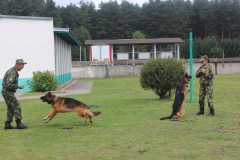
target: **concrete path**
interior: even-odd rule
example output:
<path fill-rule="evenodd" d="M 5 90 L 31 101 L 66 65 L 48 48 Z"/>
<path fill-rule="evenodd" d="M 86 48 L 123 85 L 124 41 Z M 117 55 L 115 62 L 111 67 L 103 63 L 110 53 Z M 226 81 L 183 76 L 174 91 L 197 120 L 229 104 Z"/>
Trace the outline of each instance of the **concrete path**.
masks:
<path fill-rule="evenodd" d="M 65 93 L 52 93 L 55 95 L 60 96 L 69 95 L 82 94 L 91 93 L 91 90 L 94 82 L 78 82 L 76 83 L 70 87 L 65 90 L 67 92 Z M 27 92 L 18 92 L 14 94 L 16 95 L 14 96 L 16 96 L 18 100 L 25 99 L 30 99 L 39 98 L 44 95 L 33 96 L 27 97 L 18 97 L 20 96 L 26 93 Z M 0 101 L 4 101 L 4 100 L 1 94 L 0 95 Z"/>

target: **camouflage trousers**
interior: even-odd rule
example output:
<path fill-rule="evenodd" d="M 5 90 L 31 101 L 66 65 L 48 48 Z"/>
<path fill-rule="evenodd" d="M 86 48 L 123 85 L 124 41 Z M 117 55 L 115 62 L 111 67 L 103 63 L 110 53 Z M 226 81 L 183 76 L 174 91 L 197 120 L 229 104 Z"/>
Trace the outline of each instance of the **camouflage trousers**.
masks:
<path fill-rule="evenodd" d="M 16 98 L 13 92 L 7 92 L 3 90 L 2 91 L 2 95 L 6 103 L 7 107 L 7 116 L 6 121 L 14 122 L 13 121 L 13 119 L 14 115 L 16 120 L 18 119 L 22 119 L 21 111 L 21 107 L 19 102 Z"/>
<path fill-rule="evenodd" d="M 213 84 L 200 84 L 199 93 L 199 105 L 200 109 L 204 109 L 205 103 L 205 95 L 207 98 L 208 106 L 210 110 L 214 110 L 214 106 L 212 98 L 213 96 Z"/>

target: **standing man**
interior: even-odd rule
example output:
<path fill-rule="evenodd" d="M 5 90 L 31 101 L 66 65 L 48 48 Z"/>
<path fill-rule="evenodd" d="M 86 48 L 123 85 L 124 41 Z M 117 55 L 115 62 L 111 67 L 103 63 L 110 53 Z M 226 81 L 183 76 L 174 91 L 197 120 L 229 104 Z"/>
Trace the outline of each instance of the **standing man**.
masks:
<path fill-rule="evenodd" d="M 11 126 L 11 122 L 13 122 L 13 117 L 15 116 L 16 123 L 17 125 L 17 129 L 26 129 L 27 127 L 27 126 L 21 123 L 22 116 L 21 113 L 21 107 L 19 102 L 16 98 L 14 94 L 18 88 L 21 89 L 25 88 L 24 87 L 24 85 L 22 85 L 18 86 L 18 78 L 19 76 L 18 71 L 21 71 L 24 67 L 25 63 L 26 64 L 23 59 L 17 59 L 16 62 L 15 66 L 11 68 L 5 73 L 2 84 L 2 90 L 1 92 L 4 99 L 6 103 L 7 107 L 7 117 L 5 123 L 5 129 L 16 129 L 16 127 Z"/>
<path fill-rule="evenodd" d="M 208 105 L 210 112 L 207 116 L 214 116 L 214 106 L 212 98 L 213 92 L 213 81 L 214 75 L 212 67 L 209 63 L 210 63 L 210 60 L 209 60 L 207 55 L 204 55 L 203 57 L 202 55 L 200 60 L 202 64 L 198 70 L 197 70 L 196 74 L 196 78 L 200 78 L 199 81 L 200 85 L 199 92 L 199 104 L 200 110 L 197 114 L 197 115 L 201 115 L 204 114 L 205 99 L 205 95 L 207 97 Z"/>

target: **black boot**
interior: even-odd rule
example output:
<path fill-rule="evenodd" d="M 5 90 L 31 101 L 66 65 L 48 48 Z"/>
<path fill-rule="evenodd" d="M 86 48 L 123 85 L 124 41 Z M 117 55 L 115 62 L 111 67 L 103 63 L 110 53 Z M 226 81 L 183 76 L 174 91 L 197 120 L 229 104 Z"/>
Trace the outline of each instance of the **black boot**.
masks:
<path fill-rule="evenodd" d="M 25 129 L 29 126 L 27 126 L 21 123 L 21 119 L 17 119 L 16 121 L 17 125 L 17 129 Z"/>
<path fill-rule="evenodd" d="M 210 110 L 210 113 L 206 116 L 214 116 L 215 114 L 214 115 L 214 110 Z"/>
<path fill-rule="evenodd" d="M 5 130 L 8 129 L 15 129 L 17 128 L 12 126 L 10 121 L 5 121 Z"/>
<path fill-rule="evenodd" d="M 204 113 L 204 108 L 200 108 L 200 111 L 195 115 L 203 115 Z"/>

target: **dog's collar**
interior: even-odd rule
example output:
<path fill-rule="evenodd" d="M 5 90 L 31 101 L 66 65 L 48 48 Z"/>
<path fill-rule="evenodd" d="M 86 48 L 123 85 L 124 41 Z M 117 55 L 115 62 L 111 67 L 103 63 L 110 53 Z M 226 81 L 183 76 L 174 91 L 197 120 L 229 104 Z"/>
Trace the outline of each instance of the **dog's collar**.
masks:
<path fill-rule="evenodd" d="M 57 96 L 56 95 L 52 101 L 53 104 L 55 100 L 56 100 Z"/>

